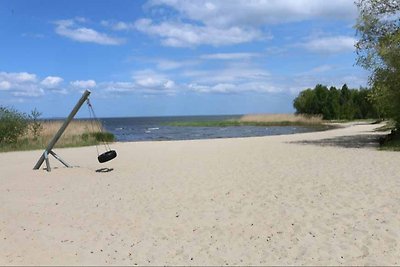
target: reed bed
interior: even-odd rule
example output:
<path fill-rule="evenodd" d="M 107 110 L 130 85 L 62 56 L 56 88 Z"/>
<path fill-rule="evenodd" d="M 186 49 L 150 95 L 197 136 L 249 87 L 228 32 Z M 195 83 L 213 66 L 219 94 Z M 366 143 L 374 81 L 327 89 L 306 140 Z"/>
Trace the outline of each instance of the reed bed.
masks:
<path fill-rule="evenodd" d="M 77 135 L 81 135 L 87 133 L 99 132 L 104 130 L 100 122 L 96 121 L 86 120 L 73 120 L 68 126 L 62 136 L 60 140 L 63 138 L 70 138 Z M 43 137 L 53 137 L 58 130 L 59 130 L 63 123 L 63 121 L 55 120 L 51 120 L 42 122 L 43 128 L 40 135 Z M 29 130 L 25 136 L 29 138 L 34 138 L 33 134 L 31 130 Z"/>
<path fill-rule="evenodd" d="M 114 140 L 114 136 L 110 133 L 106 133 L 100 122 L 89 120 L 72 120 L 58 141 L 55 146 L 56 148 L 86 146 L 95 145 L 99 144 L 100 140 L 104 140 L 108 142 Z M 25 135 L 20 138 L 17 143 L 11 144 L 4 144 L 0 146 L 0 151 L 6 152 L 8 151 L 25 150 L 44 149 L 63 124 L 63 121 L 59 120 L 40 121 L 42 128 L 36 137 L 34 134 L 30 126 L 25 134 Z"/>
<path fill-rule="evenodd" d="M 222 127 L 245 126 L 307 126 L 318 127 L 325 126 L 321 116 L 312 116 L 289 114 L 256 114 L 252 115 L 245 115 L 238 119 L 234 119 L 218 121 L 196 121 L 174 122 L 168 123 L 169 126 L 192 127 Z"/>
<path fill-rule="evenodd" d="M 320 125 L 324 122 L 321 116 L 314 116 L 299 114 L 253 114 L 247 115 L 242 116 L 239 120 L 241 122 L 249 122 L 279 124 L 288 124 L 311 125 Z"/>

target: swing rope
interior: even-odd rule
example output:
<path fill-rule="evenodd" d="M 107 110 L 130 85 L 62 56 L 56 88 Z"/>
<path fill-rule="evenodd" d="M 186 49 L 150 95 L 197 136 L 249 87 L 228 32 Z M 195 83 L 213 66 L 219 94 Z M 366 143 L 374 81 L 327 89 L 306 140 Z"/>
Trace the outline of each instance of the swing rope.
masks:
<path fill-rule="evenodd" d="M 101 126 L 101 122 L 95 114 L 94 110 L 88 97 L 87 102 L 88 108 L 91 120 L 91 122 L 92 132 L 95 133 L 96 131 L 96 127 L 97 125 L 97 130 L 102 134 L 103 132 L 103 130 Z M 111 151 L 111 150 L 108 143 L 104 140 L 103 136 L 101 134 L 100 137 L 100 141 L 103 145 L 104 146 L 106 151 Z M 97 155 L 99 156 L 100 154 L 98 149 L 98 145 L 96 144 Z M 93 125 L 96 124 L 96 126 Z"/>

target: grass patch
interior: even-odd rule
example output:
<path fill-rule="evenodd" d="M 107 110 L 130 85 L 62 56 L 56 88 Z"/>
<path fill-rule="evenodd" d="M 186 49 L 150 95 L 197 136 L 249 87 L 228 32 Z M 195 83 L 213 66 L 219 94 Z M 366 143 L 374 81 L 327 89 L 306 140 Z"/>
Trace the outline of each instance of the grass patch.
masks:
<path fill-rule="evenodd" d="M 92 139 L 93 139 L 97 142 L 111 142 L 115 141 L 115 137 L 112 133 L 106 132 L 93 132 L 91 133 L 85 133 L 81 136 L 84 141 L 88 141 Z"/>
<path fill-rule="evenodd" d="M 110 142 L 115 141 L 114 135 L 111 133 L 105 132 L 102 126 L 98 121 L 94 122 L 87 120 L 75 120 L 77 121 L 72 121 L 56 144 L 54 148 L 76 147 L 97 145 L 103 141 Z M 44 149 L 59 129 L 63 123 L 63 121 L 40 121 L 44 128 L 36 137 L 30 129 L 29 131 L 15 142 L 11 143 L 0 143 L 0 152 L 19 151 L 27 150 Z"/>

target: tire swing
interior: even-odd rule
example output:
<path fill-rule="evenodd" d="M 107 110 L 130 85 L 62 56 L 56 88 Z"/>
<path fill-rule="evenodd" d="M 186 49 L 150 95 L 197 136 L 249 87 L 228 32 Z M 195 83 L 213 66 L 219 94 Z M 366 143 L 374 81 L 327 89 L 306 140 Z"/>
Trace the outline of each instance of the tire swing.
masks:
<path fill-rule="evenodd" d="M 99 163 L 104 163 L 109 161 L 117 157 L 117 155 L 116 151 L 111 149 L 109 145 L 104 139 L 102 133 L 99 137 L 99 138 L 104 147 L 105 151 L 104 153 L 100 154 L 99 151 L 97 144 L 96 143 L 96 147 L 98 158 Z M 88 97 L 87 102 L 87 103 L 90 115 L 92 128 L 93 132 L 94 132 L 95 128 L 97 128 L 98 132 L 103 133 L 103 129 L 102 129 L 100 121 L 96 116 L 93 109 L 93 108 Z"/>

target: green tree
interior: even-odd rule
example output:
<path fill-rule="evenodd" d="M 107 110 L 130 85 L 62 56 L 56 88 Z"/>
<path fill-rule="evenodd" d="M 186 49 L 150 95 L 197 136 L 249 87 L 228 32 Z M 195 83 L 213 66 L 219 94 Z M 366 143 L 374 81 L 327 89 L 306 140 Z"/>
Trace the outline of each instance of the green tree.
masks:
<path fill-rule="evenodd" d="M 329 91 L 327 87 L 320 84 L 318 84 L 315 88 L 316 108 L 316 114 L 322 114 L 325 119 L 329 116 L 329 110 L 327 104 L 328 97 L 329 93 Z"/>
<path fill-rule="evenodd" d="M 345 83 L 339 90 L 334 87 L 327 88 L 326 86 L 318 84 L 314 89 L 307 89 L 301 92 L 298 97 L 295 98 L 293 104 L 298 114 L 322 115 L 324 119 L 328 120 L 337 119 L 345 119 L 350 120 L 354 119 L 377 118 L 378 116 L 375 108 L 369 99 L 369 95 L 373 92 L 369 89 L 364 89 L 360 88 L 360 90 L 353 89 L 349 89 Z"/>
<path fill-rule="evenodd" d="M 4 143 L 8 144 L 17 142 L 18 138 L 25 134 L 28 128 L 28 117 L 27 115 L 16 110 L 11 108 L 1 107 L 0 105 L 0 143 Z"/>
<path fill-rule="evenodd" d="M 326 119 L 332 120 L 335 119 L 339 119 L 340 117 L 340 102 L 339 104 L 340 96 L 340 92 L 335 88 L 337 87 L 330 87 L 327 102 L 327 109 L 328 111 L 326 115 Z"/>
<path fill-rule="evenodd" d="M 40 133 L 43 129 L 43 126 L 40 120 L 40 116 L 43 114 L 40 112 L 35 108 L 31 111 L 30 117 L 29 115 L 31 121 L 30 126 L 30 128 L 33 134 L 33 136 L 35 140 L 39 137 Z"/>
<path fill-rule="evenodd" d="M 340 105 L 340 116 L 338 116 L 342 119 L 353 119 L 354 114 L 353 109 L 352 97 L 350 96 L 352 95 L 347 85 L 345 83 L 341 88 L 339 101 Z"/>
<path fill-rule="evenodd" d="M 307 89 L 303 91 L 302 91 L 296 99 L 295 99 L 293 104 L 298 114 L 319 114 L 317 113 L 316 104 L 316 99 L 315 92 L 311 89 Z"/>
<path fill-rule="evenodd" d="M 356 45 L 358 57 L 357 63 L 361 66 L 371 71 L 370 82 L 373 88 L 370 97 L 375 103 L 379 112 L 395 120 L 398 128 L 400 127 L 400 24 L 399 16 L 400 10 L 400 4 L 399 0 L 357 0 L 356 4 L 359 10 L 359 16 L 356 26 L 357 32 L 360 38 Z"/>
<path fill-rule="evenodd" d="M 353 92 L 355 92 L 355 93 L 353 97 L 354 104 L 356 107 L 356 112 L 355 117 L 356 119 L 365 118 L 377 118 L 379 117 L 378 113 L 373 104 L 369 99 L 369 96 L 371 92 L 372 91 L 365 88 L 361 88 L 358 90 Z"/>

